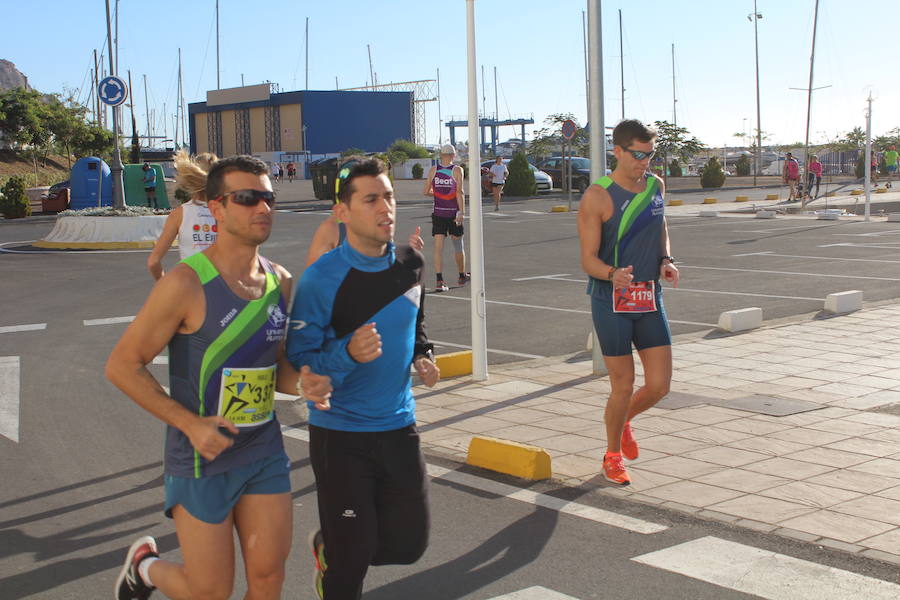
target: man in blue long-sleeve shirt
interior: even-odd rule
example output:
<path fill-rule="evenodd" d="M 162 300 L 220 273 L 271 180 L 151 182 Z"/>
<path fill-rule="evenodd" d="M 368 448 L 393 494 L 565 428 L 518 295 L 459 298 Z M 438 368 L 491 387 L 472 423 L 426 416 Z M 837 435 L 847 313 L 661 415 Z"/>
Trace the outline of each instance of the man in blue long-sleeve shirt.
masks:
<path fill-rule="evenodd" d="M 296 292 L 287 341 L 287 357 L 294 365 L 309 365 L 314 372 L 331 377 L 333 389 L 329 410 L 310 410 L 310 456 L 316 478 L 321 530 L 310 536 L 317 567 L 316 590 L 320 598 L 331 600 L 355 600 L 361 597 L 362 584 L 369 565 L 408 564 L 417 561 L 427 547 L 429 523 L 425 469 L 416 428 L 410 371 L 411 364 L 428 387 L 438 382 L 439 374 L 424 329 L 422 270 L 425 261 L 419 252 L 405 246 L 396 249 L 392 242 L 396 218 L 395 200 L 384 162 L 369 158 L 341 171 L 337 217 L 347 225 L 347 240 L 312 264 L 303 275 Z"/>

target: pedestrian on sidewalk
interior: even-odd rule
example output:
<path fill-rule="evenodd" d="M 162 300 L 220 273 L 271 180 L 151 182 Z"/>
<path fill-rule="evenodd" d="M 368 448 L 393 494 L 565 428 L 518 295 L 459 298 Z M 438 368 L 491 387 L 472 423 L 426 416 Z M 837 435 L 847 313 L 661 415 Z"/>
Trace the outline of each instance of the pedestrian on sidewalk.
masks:
<path fill-rule="evenodd" d="M 799 201 L 802 195 L 800 181 L 800 171 L 799 162 L 793 156 L 791 152 L 787 152 L 783 169 L 783 182 L 789 186 L 789 194 L 788 201 Z"/>
<path fill-rule="evenodd" d="M 897 173 L 898 169 L 898 153 L 895 145 L 891 145 L 883 154 L 885 164 L 885 168 L 887 172 L 887 178 L 886 187 L 891 188 L 894 177 Z"/>
<path fill-rule="evenodd" d="M 624 120 L 613 131 L 613 150 L 618 164 L 610 176 L 601 177 L 584 192 L 578 212 L 581 264 L 588 276 L 594 326 L 609 376 L 611 391 L 604 411 L 608 447 L 602 462 L 603 477 L 617 485 L 628 485 L 631 481 L 622 458 L 633 460 L 638 457 L 639 449 L 631 428 L 631 419 L 653 406 L 668 393 L 672 376 L 671 336 L 663 302 L 660 279 L 677 287 L 679 273 L 672 256 L 664 211 L 664 189 L 662 180 L 648 171 L 650 161 L 655 153 L 656 132 L 637 120 Z M 644 384 L 634 391 L 635 371 L 632 345 L 636 348 L 644 373 Z"/>
<path fill-rule="evenodd" d="M 162 559 L 153 536 L 141 536 L 130 546 L 115 584 L 115 600 L 145 600 L 157 589 L 170 598 L 230 598 L 235 570 L 234 531 L 240 540 L 249 598 L 281 599 L 285 562 L 290 551 L 293 511 L 290 493 L 290 467 L 274 405 L 274 390 L 305 396 L 326 409 L 331 383 L 302 367 L 299 374 L 284 358 L 283 349 L 292 282 L 290 272 L 259 255 L 259 246 L 269 238 L 275 202 L 265 163 L 247 155 L 218 160 L 208 173 L 206 196 L 220 231 L 213 246 L 180 262 L 154 286 L 148 299 L 113 350 L 106 365 L 107 378 L 144 410 L 168 425 L 164 452 L 165 516 L 173 518 L 184 564 Z M 164 389 L 146 367 L 168 344 L 170 350 L 169 379 L 171 390 Z"/>
<path fill-rule="evenodd" d="M 410 374 L 411 365 L 429 388 L 440 378 L 424 328 L 424 291 L 421 281 L 424 259 L 420 251 L 393 245 L 396 205 L 386 165 L 378 159 L 364 159 L 350 167 L 342 182 L 335 210 L 337 218 L 346 225 L 347 240 L 307 268 L 297 288 L 296 301 L 291 312 L 286 354 L 294 365 L 310 365 L 313 371 L 330 377 L 333 388 L 329 411 L 309 411 L 310 459 L 315 475 L 321 529 L 309 536 L 316 567 L 315 592 L 328 600 L 359 600 L 369 565 L 412 564 L 421 557 L 427 546 L 430 526 L 425 467 L 416 426 Z"/>
<path fill-rule="evenodd" d="M 809 198 L 813 199 L 818 198 L 820 182 L 822 177 L 823 169 L 822 163 L 818 159 L 817 155 L 811 155 L 807 170 L 808 179 L 806 195 Z M 813 186 L 815 186 L 815 194 L 812 193 Z"/>
<path fill-rule="evenodd" d="M 494 202 L 495 212 L 499 212 L 500 208 L 500 203 L 505 183 L 509 175 L 508 167 L 503 162 L 502 157 L 497 156 L 495 160 L 495 164 L 490 167 L 492 191 Z"/>
<path fill-rule="evenodd" d="M 446 144 L 441 147 L 438 165 L 432 167 L 425 181 L 424 195 L 433 197 L 434 201 L 432 219 L 432 235 L 434 239 L 434 267 L 436 275 L 436 292 L 448 291 L 449 287 L 445 283 L 442 271 L 442 260 L 444 240 L 449 234 L 454 248 L 454 256 L 458 270 L 458 283 L 461 287 L 470 280 L 470 275 L 465 269 L 465 256 L 463 239 L 464 229 L 465 198 L 463 185 L 464 175 L 461 166 L 452 164 L 457 152 L 452 144 Z"/>
<path fill-rule="evenodd" d="M 144 163 L 142 168 L 144 173 L 143 177 L 143 181 L 147 203 L 147 207 L 150 208 L 152 202 L 152 208 L 157 209 L 158 206 L 156 194 L 157 180 L 157 176 L 154 168 L 148 163 Z"/>

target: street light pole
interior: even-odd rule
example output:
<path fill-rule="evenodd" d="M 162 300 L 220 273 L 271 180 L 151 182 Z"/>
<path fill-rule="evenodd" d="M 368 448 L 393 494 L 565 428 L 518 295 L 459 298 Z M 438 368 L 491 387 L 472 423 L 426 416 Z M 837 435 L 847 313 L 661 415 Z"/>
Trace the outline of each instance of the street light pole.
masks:
<path fill-rule="evenodd" d="M 119 145 L 119 106 L 112 107 L 113 117 L 114 148 L 113 149 L 111 170 L 112 182 L 113 202 L 116 209 L 124 209 L 125 205 L 124 201 L 123 168 Z M 112 43 L 112 26 L 110 14 L 110 1 L 106 0 L 106 14 L 110 70 L 110 76 L 116 76 L 114 53 Z"/>
<path fill-rule="evenodd" d="M 756 158 L 752 184 L 756 187 L 757 183 L 757 176 L 759 172 L 761 161 L 761 139 L 760 96 L 759 73 L 758 33 L 758 20 L 762 18 L 762 14 L 757 11 L 757 1 L 754 0 L 754 10 L 752 14 L 748 16 L 748 20 L 752 20 L 754 24 L 755 56 L 756 84 L 757 131 L 757 145 Z"/>

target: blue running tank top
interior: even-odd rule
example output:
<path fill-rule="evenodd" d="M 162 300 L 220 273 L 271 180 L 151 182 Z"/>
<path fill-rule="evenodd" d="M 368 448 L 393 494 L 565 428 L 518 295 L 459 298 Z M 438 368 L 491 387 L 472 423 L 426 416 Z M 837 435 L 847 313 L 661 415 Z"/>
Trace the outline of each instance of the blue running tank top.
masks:
<path fill-rule="evenodd" d="M 662 255 L 661 239 L 664 220 L 664 200 L 657 177 L 647 173 L 645 177 L 646 188 L 640 193 L 630 192 L 617 184 L 607 175 L 594 182 L 607 190 L 612 200 L 614 211 L 612 218 L 602 224 L 601 241 L 598 256 L 605 264 L 618 267 L 633 266 L 634 281 L 657 281 L 658 286 L 660 259 Z M 590 278 L 588 286 L 588 294 L 610 286 L 610 281 Z"/>
<path fill-rule="evenodd" d="M 433 214 L 437 216 L 454 218 L 458 211 L 457 195 L 458 187 L 457 181 L 453 176 L 454 165 L 445 166 L 438 164 L 432 180 L 432 186 L 434 198 L 434 205 Z"/>
<path fill-rule="evenodd" d="M 283 442 L 279 424 L 274 411 L 274 377 L 279 348 L 286 333 L 286 308 L 278 277 L 268 259 L 258 257 L 267 279 L 264 294 L 256 300 L 245 300 L 235 295 L 204 253 L 197 253 L 182 261 L 195 271 L 203 287 L 207 312 L 202 326 L 192 334 L 175 334 L 169 344 L 170 396 L 187 409 L 201 416 L 222 415 L 240 428 L 236 436 L 220 428 L 220 432 L 234 438 L 234 444 L 210 462 L 197 453 L 184 433 L 170 425 L 167 429 L 165 451 L 165 473 L 172 476 L 198 478 L 217 474 L 271 455 L 283 450 Z"/>

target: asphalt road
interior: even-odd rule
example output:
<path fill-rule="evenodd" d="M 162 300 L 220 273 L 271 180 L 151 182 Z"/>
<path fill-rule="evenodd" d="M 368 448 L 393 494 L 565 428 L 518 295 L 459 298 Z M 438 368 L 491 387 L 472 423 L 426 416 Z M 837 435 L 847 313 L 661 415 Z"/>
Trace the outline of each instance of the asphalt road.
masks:
<path fill-rule="evenodd" d="M 171 522 L 163 517 L 160 466 L 163 427 L 114 390 L 101 375 L 107 355 L 126 325 L 122 323 L 91 324 L 98 320 L 134 315 L 153 283 L 144 266 L 147 252 L 29 252 L 29 242 L 47 233 L 53 224 L 37 221 L 0 224 L 0 298 L 4 307 L 0 327 L 45 323 L 46 328 L 0 333 L 0 357 L 15 357 L 19 365 L 18 441 L 0 435 L 0 598 L 103 598 L 109 593 L 125 547 L 144 531 L 157 536 L 164 552 L 177 546 Z M 480 485 L 462 485 L 440 477 L 432 483 L 433 531 L 430 551 L 416 566 L 375 568 L 368 579 L 366 599 L 489 599 L 534 587 L 544 588 L 525 598 L 548 600 L 603 598 L 748 598 L 753 596 L 636 562 L 635 557 L 710 536 L 777 552 L 889 581 L 898 581 L 896 567 L 640 505 L 614 501 L 593 491 L 601 482 L 574 489 L 555 489 L 552 484 L 531 486 L 530 490 L 667 526 L 664 532 L 644 535 L 499 495 Z M 820 310 L 825 293 L 862 288 L 868 301 L 900 296 L 900 229 L 894 225 L 790 220 L 764 221 L 739 217 L 708 219 L 677 217 L 670 219 L 675 252 L 683 266 L 682 290 L 667 290 L 666 303 L 676 333 L 706 332 L 722 310 L 761 305 L 766 318 L 793 318 Z M 484 215 L 490 359 L 495 362 L 573 353 L 583 348 L 589 326 L 588 303 L 578 266 L 574 214 L 547 214 L 552 199 L 505 203 L 501 215 Z M 292 597 L 309 597 L 309 566 L 303 540 L 315 521 L 313 482 L 304 441 L 288 437 L 288 452 L 294 462 L 295 543 L 286 584 Z M 306 209 L 280 213 L 264 253 L 299 276 L 309 236 L 326 213 Z M 429 333 L 448 350 L 469 344 L 467 287 L 426 297 Z M 428 223 L 428 207 L 417 201 L 404 201 L 399 214 L 398 238 Z M 278 403 L 283 424 L 303 426 L 303 416 L 292 403 Z M 432 457 L 430 463 L 457 471 L 455 466 Z M 165 366 L 150 368 L 165 383 Z"/>

